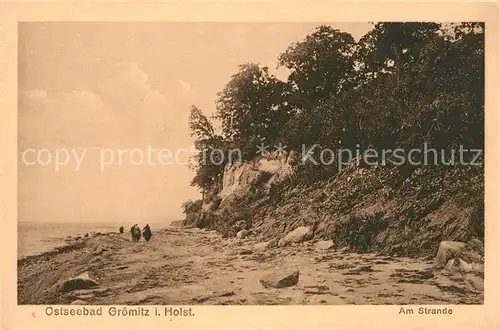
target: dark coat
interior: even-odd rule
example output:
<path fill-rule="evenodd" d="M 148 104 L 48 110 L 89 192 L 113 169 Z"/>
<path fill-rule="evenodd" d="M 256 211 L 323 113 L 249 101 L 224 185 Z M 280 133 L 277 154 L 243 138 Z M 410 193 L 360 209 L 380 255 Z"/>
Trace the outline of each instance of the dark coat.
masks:
<path fill-rule="evenodd" d="M 136 242 L 140 240 L 141 236 L 141 232 L 139 227 L 138 227 L 136 223 L 131 229 L 131 233 L 132 241 Z"/>
<path fill-rule="evenodd" d="M 145 240 L 148 241 L 150 240 L 152 236 L 152 232 L 148 224 L 143 228 L 143 230 L 142 234 Z"/>

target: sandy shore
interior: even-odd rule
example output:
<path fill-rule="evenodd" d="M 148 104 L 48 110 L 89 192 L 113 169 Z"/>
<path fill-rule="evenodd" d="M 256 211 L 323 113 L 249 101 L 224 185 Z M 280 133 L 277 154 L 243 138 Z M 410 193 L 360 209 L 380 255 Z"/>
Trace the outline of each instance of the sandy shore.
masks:
<path fill-rule="evenodd" d="M 373 254 L 360 254 L 317 248 L 314 241 L 288 246 L 258 250 L 253 246 L 258 242 L 255 238 L 237 239 L 224 239 L 215 232 L 196 229 L 170 228 L 155 232 L 151 242 L 132 243 L 129 233 L 122 234 L 114 233 L 90 237 L 58 251 L 18 260 L 18 304 L 68 304 L 73 303 L 106 305 L 111 304 L 183 304 L 187 305 L 204 304 L 424 304 L 482 304 L 484 299 L 482 274 L 452 274 L 432 269 L 432 260 L 385 256 Z M 298 270 L 300 274 L 298 284 L 283 288 L 264 288 L 259 281 L 264 275 L 277 271 L 282 272 Z M 95 287 L 55 293 L 51 289 L 57 282 L 86 273 L 99 284 Z"/>

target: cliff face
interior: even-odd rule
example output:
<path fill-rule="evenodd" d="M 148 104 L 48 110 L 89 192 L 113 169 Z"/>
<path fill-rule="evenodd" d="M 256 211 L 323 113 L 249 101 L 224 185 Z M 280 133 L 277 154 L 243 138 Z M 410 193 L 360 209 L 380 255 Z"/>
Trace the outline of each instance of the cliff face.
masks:
<path fill-rule="evenodd" d="M 279 154 L 274 153 L 267 157 L 260 157 L 254 161 L 240 164 L 229 164 L 225 169 L 223 179 L 222 190 L 218 195 L 221 199 L 222 206 L 235 199 L 244 199 L 249 192 L 258 189 L 264 193 L 268 193 L 270 188 L 275 184 L 280 182 L 294 173 L 295 169 L 292 165 L 297 157 L 293 153 L 289 155 L 287 153 Z"/>
<path fill-rule="evenodd" d="M 297 170 L 296 155 L 270 155 L 248 163 L 226 166 L 221 192 L 203 206 L 204 214 L 199 226 L 217 230 L 227 237 L 233 237 L 240 229 L 250 229 L 263 240 L 279 239 L 300 226 L 310 227 L 313 239 L 332 239 L 336 247 L 344 247 L 357 252 L 374 251 L 398 255 L 415 256 L 434 254 L 441 240 L 469 241 L 474 238 L 482 239 L 484 227 L 483 212 L 483 174 L 477 169 L 461 167 L 390 167 L 362 168 L 354 163 L 327 180 L 311 185 L 294 185 L 292 176 Z M 287 185 L 280 184 L 289 178 Z"/>

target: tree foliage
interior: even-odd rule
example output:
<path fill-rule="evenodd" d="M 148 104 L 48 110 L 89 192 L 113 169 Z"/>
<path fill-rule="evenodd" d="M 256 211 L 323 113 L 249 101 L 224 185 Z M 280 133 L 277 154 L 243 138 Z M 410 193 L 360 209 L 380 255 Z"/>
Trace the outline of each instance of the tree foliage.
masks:
<path fill-rule="evenodd" d="M 282 103 L 286 88 L 285 84 L 269 73 L 269 69 L 252 63 L 248 63 L 239 66 L 239 71 L 232 76 L 228 84 L 218 95 L 215 118 L 221 122 L 223 136 L 232 146 L 241 149 L 244 155 L 252 158 L 256 154 L 251 152 L 259 142 L 272 143 L 276 138 L 286 116 Z"/>
<path fill-rule="evenodd" d="M 278 56 L 278 65 L 288 69 L 290 74 L 286 81 L 279 81 L 268 69 L 257 64 L 242 64 L 218 96 L 214 120 L 220 123 L 221 135 L 215 134 L 212 124 L 197 108 L 193 108 L 190 125 L 198 149 L 208 151 L 219 147 L 226 151 L 235 148 L 242 150 L 245 160 L 255 157 L 255 146 L 262 142 L 271 145 L 279 141 L 293 149 L 299 150 L 301 145 L 319 144 L 334 149 L 374 146 L 378 148 L 415 148 L 427 143 L 437 148 L 452 148 L 460 144 L 467 148 L 484 148 L 484 24 L 475 22 L 441 24 L 425 22 L 391 23 L 377 23 L 357 43 L 350 34 L 325 26 L 320 26 L 304 39 L 292 44 Z M 194 184 L 201 187 L 209 186 L 221 178 L 223 166 L 202 165 L 198 162 Z M 323 173 L 316 167 L 312 171 Z"/>
<path fill-rule="evenodd" d="M 223 158 L 223 154 L 218 152 L 224 148 L 224 142 L 221 136 L 216 134 L 212 124 L 199 108 L 192 106 L 189 120 L 189 127 L 192 135 L 195 139 L 194 145 L 196 153 L 192 160 L 192 167 L 195 171 L 195 175 L 190 184 L 196 186 L 202 189 L 206 189 L 211 187 L 222 179 L 223 167 L 223 163 L 219 161 L 216 157 Z"/>
<path fill-rule="evenodd" d="M 297 99 L 306 100 L 308 105 L 313 105 L 317 102 L 340 93 L 342 89 L 348 88 L 348 84 L 353 75 L 353 61 L 352 52 L 354 48 L 355 42 L 354 38 L 349 34 L 324 25 L 317 28 L 317 30 L 303 40 L 293 44 L 283 53 L 278 58 L 279 65 L 286 67 L 291 71 L 287 82 L 292 85 Z"/>

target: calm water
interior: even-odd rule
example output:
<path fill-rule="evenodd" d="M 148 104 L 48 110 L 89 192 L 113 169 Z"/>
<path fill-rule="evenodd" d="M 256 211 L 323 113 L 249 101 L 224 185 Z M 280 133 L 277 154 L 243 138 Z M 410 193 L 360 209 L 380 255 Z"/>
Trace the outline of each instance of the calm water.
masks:
<path fill-rule="evenodd" d="M 79 235 L 83 236 L 85 233 L 98 232 L 118 232 L 120 224 L 114 223 L 48 223 L 22 222 L 18 224 L 18 258 L 33 255 L 52 250 L 56 247 L 66 244 L 64 240 L 67 236 L 75 236 Z M 149 223 L 153 230 L 166 227 L 169 224 L 157 224 Z M 124 223 L 126 232 L 133 224 Z"/>

